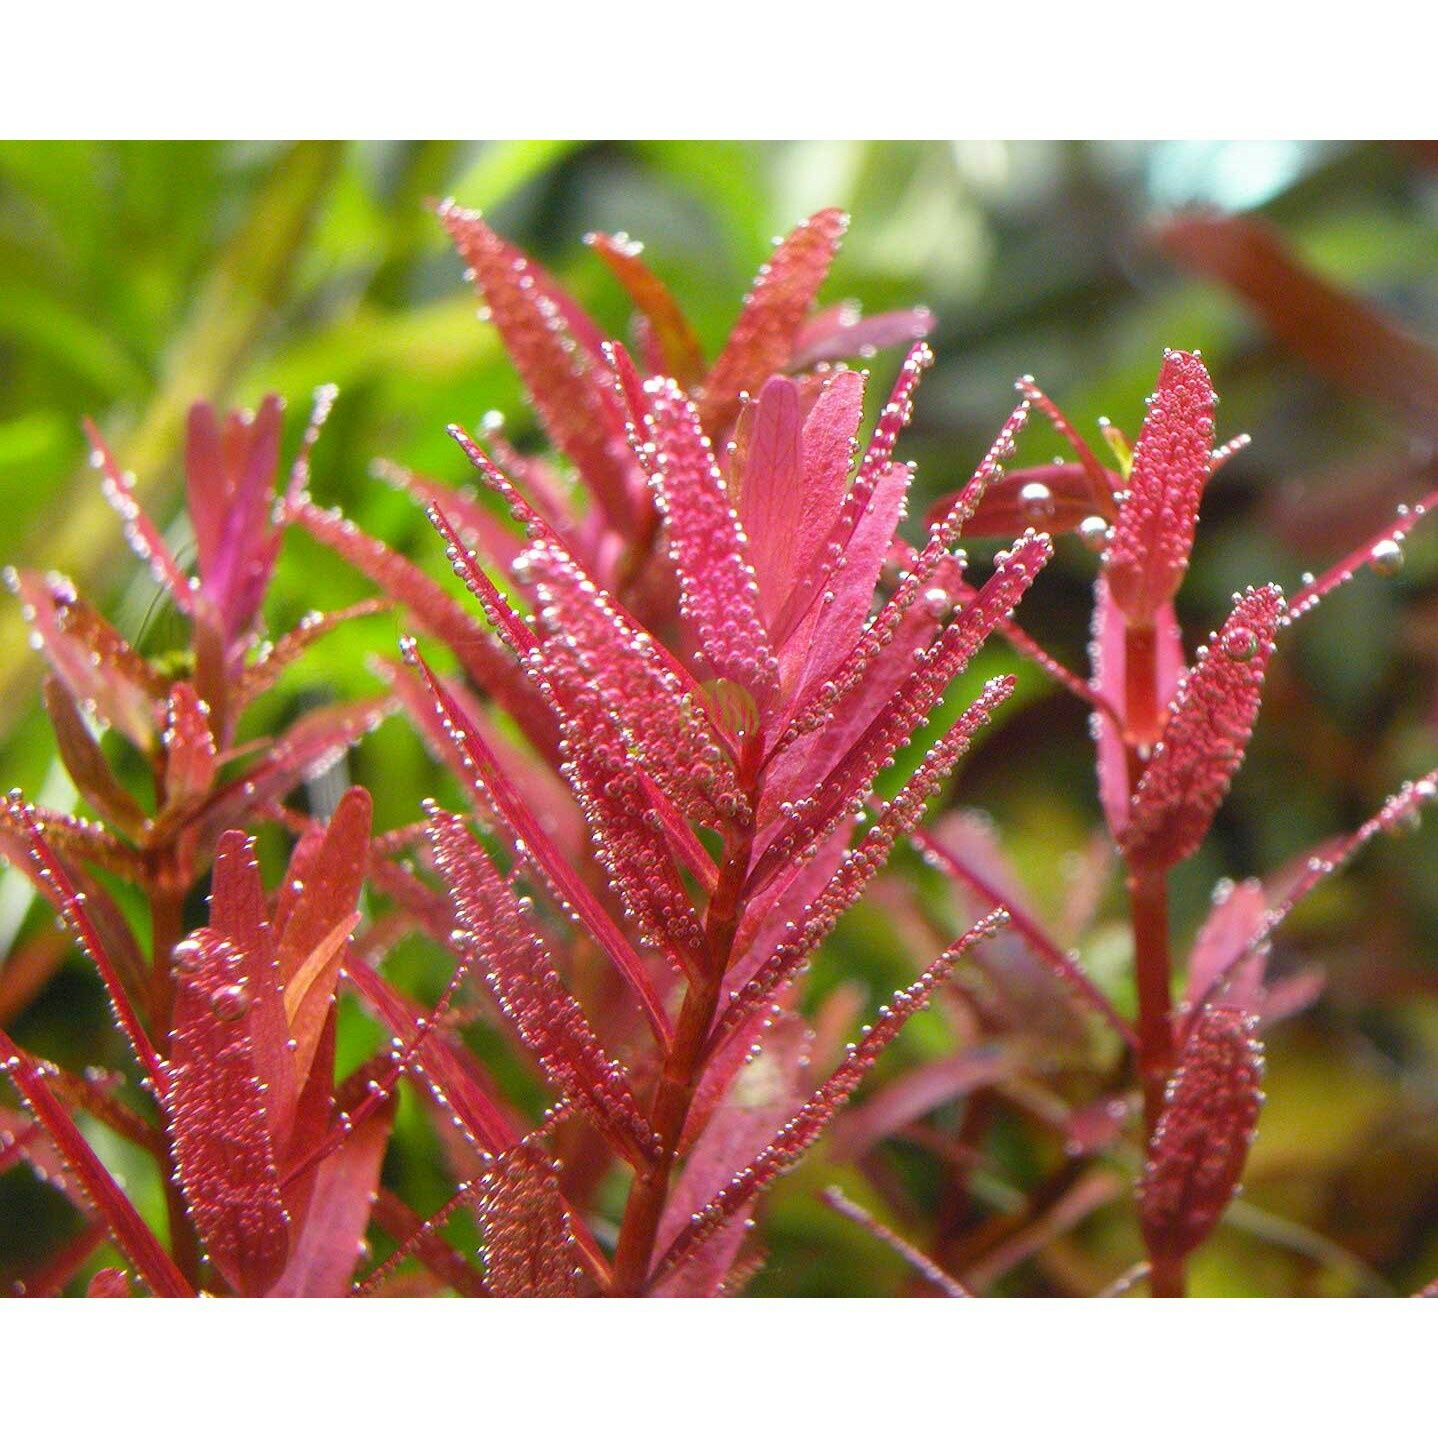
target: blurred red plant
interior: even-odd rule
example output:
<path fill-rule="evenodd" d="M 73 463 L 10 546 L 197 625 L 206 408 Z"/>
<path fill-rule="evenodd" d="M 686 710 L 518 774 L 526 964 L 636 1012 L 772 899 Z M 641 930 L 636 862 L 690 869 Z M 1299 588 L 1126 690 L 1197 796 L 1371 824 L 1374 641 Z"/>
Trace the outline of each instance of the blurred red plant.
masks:
<path fill-rule="evenodd" d="M 1368 827 L 1314 855 L 1288 885 L 1226 891 L 1192 953 L 1187 1003 L 1173 1012 L 1166 880 L 1202 841 L 1238 767 L 1279 630 L 1354 569 L 1362 554 L 1286 602 L 1274 586 L 1237 596 L 1232 615 L 1188 669 L 1171 604 L 1187 565 L 1204 485 L 1233 447 L 1214 450 L 1212 388 L 1198 355 L 1171 352 L 1132 452 L 1111 428 L 1118 469 L 1106 468 L 1031 380 L 969 481 L 933 514 L 917 551 L 899 537 L 911 470 L 893 459 L 928 357 L 923 310 L 861 318 L 851 307 L 812 311 L 845 224 L 823 210 L 780 243 L 708 365 L 685 316 L 635 248 L 621 238 L 590 238 L 637 307 L 635 356 L 474 213 L 440 209 L 567 471 L 453 429 L 486 494 L 465 493 L 390 464 L 379 473 L 423 502 L 482 620 L 417 566 L 309 495 L 310 447 L 332 396 L 323 394 L 283 495 L 275 497 L 282 408 L 221 421 L 197 405 L 188 431 L 188 505 L 198 574 L 186 575 L 95 432 L 96 463 L 129 537 L 191 629 L 183 660 L 165 670 L 140 655 L 59 577 L 11 579 L 52 670 L 46 698 L 62 759 L 97 820 L 41 810 L 13 793 L 0 819 L 0 849 L 45 894 L 99 968 L 147 1095 L 121 1100 L 120 1079 L 68 1072 L 0 1036 L 5 1071 L 35 1120 L 5 1115 L 0 1166 L 64 1164 L 88 1219 L 87 1239 L 50 1263 L 27 1291 L 59 1291 L 108 1235 L 150 1293 L 238 1296 L 455 1291 L 499 1296 L 737 1292 L 763 1259 L 750 1233 L 758 1200 L 829 1128 L 906 1020 L 934 1000 L 985 1002 L 956 980 L 970 968 L 1009 1003 L 1006 1024 L 1078 1025 L 1096 1017 L 1133 1063 L 1141 1088 L 1146 1162 L 1136 1193 L 1154 1293 L 1181 1293 L 1184 1258 L 1219 1219 L 1238 1183 L 1256 1120 L 1261 1074 L 1254 1028 L 1282 1005 L 1262 962 L 1272 928 L 1322 874 L 1433 794 L 1432 775 L 1396 798 Z M 1136 1022 L 1034 916 L 974 831 L 924 827 L 925 810 L 1014 681 L 991 679 L 922 754 L 887 800 L 874 784 L 911 743 L 994 630 L 1092 706 L 1103 808 L 1126 869 L 1139 1000 Z M 979 905 L 969 924 L 856 1039 L 836 1044 L 847 1014 L 831 1003 L 810 1032 L 798 980 L 826 937 L 907 837 Z M 268 740 L 235 741 L 248 705 L 310 644 L 358 613 L 395 605 L 420 634 L 449 648 L 462 673 L 441 677 L 414 639 L 374 699 L 313 711 Z M 466 816 L 424 804 L 424 819 L 372 836 L 369 795 L 353 788 L 323 819 L 286 807 L 289 794 L 393 709 L 402 708 L 473 801 Z M 1047 655 L 1011 618 L 1062 531 L 1075 530 L 1104 557 L 1095 588 L 1092 682 Z M 262 643 L 260 614 L 284 534 L 299 528 L 384 592 Z M 431 1101 L 456 1179 L 455 1195 L 422 1220 L 380 1181 L 398 1083 L 407 1075 Z M 899 1078 L 838 1128 L 851 1152 L 996 1074 L 977 1054 Z M 168 1204 L 168 1245 L 147 1225 L 76 1125 L 104 1123 L 154 1155 Z M 526 1121 L 458 1030 L 478 1013 L 529 1055 L 553 1105 Z M 451 956 L 450 977 L 436 1006 L 423 1007 L 382 973 L 393 944 L 416 930 Z M 390 1048 L 339 1079 L 337 993 L 347 987 L 393 1034 Z M 861 440 L 867 376 L 835 362 L 881 345 L 916 340 L 867 442 Z M 1075 444 L 1075 463 L 1004 473 L 1016 436 L 1036 406 Z M 944 1294 L 967 1287 L 840 1194 L 833 1201 Z M 146 806 L 119 779 L 96 734 L 111 727 L 148 761 L 154 797 Z M 267 894 L 253 831 L 276 824 L 296 838 L 283 884 Z M 970 580 L 959 534 L 1009 541 L 981 582 Z M 482 1234 L 482 1271 L 450 1241 L 449 1218 L 471 1212 Z M 1101 1148 L 1123 1129 L 1126 1076 L 1102 1100 Z M 100 876 L 144 896 L 146 944 Z M 185 902 L 209 878 L 208 923 L 186 931 Z M 1039 1006 L 1018 1022 L 1019 952 Z M 391 1251 L 357 1276 L 368 1234 L 378 1230 Z M 128 1278 L 103 1269 L 92 1293 L 129 1292 Z M 1374 542 L 1395 545 L 1421 506 Z M 838 1048 L 823 1081 L 804 1071 Z"/>

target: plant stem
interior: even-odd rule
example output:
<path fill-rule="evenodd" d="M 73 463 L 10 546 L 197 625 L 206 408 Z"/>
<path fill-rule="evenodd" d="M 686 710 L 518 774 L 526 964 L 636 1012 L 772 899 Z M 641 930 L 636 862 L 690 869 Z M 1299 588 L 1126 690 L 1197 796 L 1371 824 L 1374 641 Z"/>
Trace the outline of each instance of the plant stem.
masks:
<path fill-rule="evenodd" d="M 1131 864 L 1127 877 L 1138 1004 L 1137 1055 L 1143 1098 L 1145 1148 L 1151 1143 L 1163 1109 L 1165 1093 L 1173 1069 L 1172 988 L 1166 868 Z M 1130 792 L 1136 792 L 1151 747 L 1161 734 L 1163 709 L 1159 688 L 1156 627 L 1130 625 L 1125 632 L 1125 714 Z M 1183 1260 L 1150 1252 L 1150 1293 L 1157 1297 L 1183 1296 L 1185 1288 Z"/>
<path fill-rule="evenodd" d="M 742 913 L 743 885 L 749 869 L 753 838 L 752 825 L 730 836 L 715 892 L 709 904 L 705 928 L 710 961 L 704 973 L 690 982 L 655 1092 L 650 1122 L 660 1145 L 656 1159 L 635 1174 L 622 1222 L 614 1262 L 615 1296 L 639 1296 L 645 1293 L 659 1226 L 684 1128 L 702 1070 L 706 1041 L 714 1019 Z"/>
<path fill-rule="evenodd" d="M 1130 871 L 1128 882 L 1138 996 L 1139 1067 L 1143 1091 L 1146 1136 L 1151 1138 L 1162 1109 L 1165 1089 L 1171 1072 L 1173 1058 L 1166 874 L 1162 869 L 1140 868 Z"/>

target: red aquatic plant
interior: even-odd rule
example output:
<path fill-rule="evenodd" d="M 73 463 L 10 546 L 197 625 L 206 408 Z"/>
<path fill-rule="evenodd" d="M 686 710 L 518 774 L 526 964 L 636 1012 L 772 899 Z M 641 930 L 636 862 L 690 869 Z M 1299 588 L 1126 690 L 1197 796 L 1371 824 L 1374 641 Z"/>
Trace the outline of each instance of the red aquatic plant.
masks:
<path fill-rule="evenodd" d="M 1143 1097 L 1137 1212 L 1155 1293 L 1181 1292 L 1184 1259 L 1220 1218 L 1240 1178 L 1260 1103 L 1258 1029 L 1286 1000 L 1263 972 L 1268 935 L 1309 885 L 1433 792 L 1431 775 L 1283 886 L 1227 889 L 1193 949 L 1186 1004 L 1173 1008 L 1165 877 L 1203 842 L 1256 721 L 1265 668 L 1283 627 L 1354 568 L 1358 555 L 1287 603 L 1273 586 L 1248 592 L 1189 667 L 1173 611 L 1207 478 L 1235 447 L 1213 448 L 1213 391 L 1198 355 L 1170 353 L 1135 447 L 1110 427 L 1117 468 L 1106 468 L 1031 380 L 966 483 L 934 511 L 918 548 L 901 537 L 912 473 L 895 455 L 928 355 L 926 313 L 813 308 L 846 222 L 823 210 L 778 244 L 711 363 L 675 300 L 622 236 L 590 241 L 637 307 L 635 352 L 605 336 L 542 269 L 470 212 L 440 211 L 559 456 L 553 463 L 516 452 L 499 429 L 452 432 L 480 487 L 467 492 L 388 463 L 378 473 L 422 502 L 469 600 L 311 497 L 308 456 L 328 395 L 279 494 L 280 404 L 223 421 L 197 406 L 188 431 L 187 494 L 198 572 L 186 575 L 96 433 L 96 460 L 130 537 L 190 629 L 182 657 L 163 668 L 133 649 L 59 577 L 13 577 L 52 672 L 45 693 L 61 756 L 95 820 L 46 811 L 13 794 L 0 818 L 0 847 L 55 907 L 100 971 L 141 1082 L 62 1069 L 0 1035 L 5 1071 L 35 1120 L 7 1113 L 1 1159 L 72 1174 L 88 1237 L 34 1279 L 31 1292 L 60 1289 L 108 1236 L 129 1267 L 95 1274 L 94 1294 L 224 1292 L 239 1296 L 450 1291 L 498 1296 L 735 1293 L 764 1260 L 753 1226 L 763 1194 L 824 1135 L 853 1163 L 939 1105 L 1016 1079 L 1021 1032 L 1075 1052 L 1098 1024 L 1124 1057 L 1089 1105 L 1044 1109 L 1076 1157 L 1125 1141 L 1131 1068 Z M 1130 892 L 1139 1011 L 1133 1020 L 1039 919 L 987 833 L 958 813 L 927 823 L 928 805 L 1014 686 L 1009 676 L 966 685 L 965 668 L 995 631 L 1092 706 L 1103 807 Z M 277 736 L 244 735 L 248 706 L 310 642 L 379 605 L 398 608 L 411 631 L 376 698 L 309 712 Z M 294 791 L 394 708 L 403 710 L 467 797 L 463 814 L 415 797 L 414 823 L 373 836 L 369 795 L 353 788 L 327 813 L 304 813 Z M 850 1043 L 844 994 L 810 1022 L 801 977 L 839 919 L 876 883 L 926 962 Z M 1098 551 L 1091 681 L 1070 673 L 1012 617 L 1067 529 Z M 380 597 L 263 641 L 263 600 L 281 543 L 296 530 L 333 550 L 377 586 Z M 435 1115 L 453 1196 L 425 1217 L 381 1181 L 398 1084 L 410 1081 Z M 839 1192 L 829 1201 L 901 1255 L 928 1288 L 954 1297 L 985 1289 L 1026 1240 L 1015 1233 L 956 1275 Z M 111 1127 L 154 1157 L 170 1212 L 164 1244 L 96 1155 L 75 1116 Z M 955 1050 L 867 1092 L 869 1073 L 911 1015 L 934 1003 L 961 1034 Z M 941 933 L 909 887 L 880 872 L 905 838 L 952 880 L 971 912 Z M 390 981 L 384 959 L 410 933 L 448 956 L 438 1002 L 421 1003 Z M 339 993 L 348 992 L 391 1033 L 390 1046 L 339 1076 Z M 1017 436 L 1036 407 L 1075 445 L 1075 462 L 1005 473 Z M 868 375 L 837 361 L 906 341 L 913 344 L 872 430 L 863 424 Z M 488 1070 L 461 1032 L 472 1021 L 505 1035 L 538 1105 Z M 96 735 L 110 727 L 148 766 L 152 796 L 142 803 Z M 266 891 L 255 838 L 274 829 L 293 842 L 284 881 Z M 1090 1171 L 1065 1213 L 1112 1197 L 1112 1174 Z M 1007 541 L 978 573 L 957 545 L 965 533 Z M 138 936 L 110 883 L 142 895 L 150 923 Z M 480 1266 L 463 1250 L 458 1214 L 478 1226 Z M 187 905 L 208 883 L 208 922 L 186 924 Z M 389 1249 L 373 1266 L 360 1257 L 375 1237 Z"/>

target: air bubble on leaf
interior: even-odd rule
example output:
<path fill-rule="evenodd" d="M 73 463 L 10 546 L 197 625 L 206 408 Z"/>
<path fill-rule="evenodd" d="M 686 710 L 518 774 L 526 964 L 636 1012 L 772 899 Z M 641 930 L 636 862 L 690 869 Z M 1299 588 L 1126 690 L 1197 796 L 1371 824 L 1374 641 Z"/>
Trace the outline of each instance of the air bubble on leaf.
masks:
<path fill-rule="evenodd" d="M 1400 544 L 1392 538 L 1381 540 L 1374 544 L 1369 554 L 1369 565 L 1375 573 L 1385 577 L 1394 575 L 1401 571 L 1404 563 L 1404 552 Z"/>

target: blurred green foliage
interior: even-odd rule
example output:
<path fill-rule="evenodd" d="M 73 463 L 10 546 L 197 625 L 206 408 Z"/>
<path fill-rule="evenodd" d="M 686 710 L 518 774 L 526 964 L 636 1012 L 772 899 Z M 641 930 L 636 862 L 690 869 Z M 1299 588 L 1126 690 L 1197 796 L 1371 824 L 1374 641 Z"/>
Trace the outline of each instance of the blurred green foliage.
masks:
<path fill-rule="evenodd" d="M 937 355 L 902 454 L 920 462 L 916 511 L 965 477 L 1012 403 L 1012 378 L 1030 371 L 1090 435 L 1100 413 L 1133 432 L 1165 344 L 1202 348 L 1223 399 L 1223 431 L 1251 430 L 1256 443 L 1214 483 L 1181 611 L 1192 643 L 1206 635 L 1235 586 L 1320 568 L 1432 484 L 1434 437 L 1320 379 L 1220 288 L 1184 273 L 1152 242 L 1156 214 L 1194 203 L 1265 214 L 1308 262 L 1438 344 L 1438 175 L 1428 154 L 1379 145 L 823 143 L 6 144 L 0 147 L 0 486 L 7 506 L 0 559 L 66 570 L 148 651 L 165 648 L 167 617 L 129 557 L 84 465 L 80 415 L 99 421 L 162 522 L 177 513 L 179 428 L 193 397 L 243 404 L 280 390 L 297 433 L 315 385 L 337 382 L 342 397 L 316 454 L 314 493 L 414 555 L 437 556 L 424 518 L 367 473 L 380 454 L 460 482 L 466 469 L 443 429 L 501 409 L 522 442 L 536 441 L 515 378 L 425 203 L 452 193 L 546 263 L 612 333 L 627 327 L 624 297 L 578 241 L 588 229 L 628 230 L 681 300 L 712 350 L 774 235 L 820 204 L 848 207 L 854 223 L 827 293 L 877 308 L 926 302 L 937 312 Z M 1298 915 L 1278 947 L 1280 968 L 1319 960 L 1331 976 L 1324 1001 L 1277 1036 L 1248 1206 L 1203 1254 L 1199 1291 L 1337 1291 L 1416 1284 L 1437 1268 L 1438 1090 L 1438 847 L 1431 833 L 1379 848 Z M 1268 872 L 1305 845 L 1363 818 L 1401 778 L 1433 764 L 1438 627 L 1438 544 L 1418 536 L 1399 579 L 1363 575 L 1286 644 L 1249 762 L 1213 841 L 1177 877 L 1176 922 L 1188 933 L 1220 874 Z M 993 811 L 1011 854 L 1044 906 L 1061 905 L 1065 859 L 1097 819 L 1089 748 L 1079 706 L 1028 670 L 1021 693 L 962 776 L 962 799 Z M 787 1180 L 774 1203 L 773 1262 L 755 1291 L 890 1292 L 892 1261 L 812 1197 L 831 1176 L 818 1163 Z M 0 619 L 0 769 L 7 783 L 65 803 L 14 608 Z M 329 638 L 267 701 L 262 721 L 373 686 L 365 656 L 393 652 L 397 621 L 378 617 Z M 375 790 L 379 825 L 412 820 L 419 798 L 446 785 L 399 722 L 364 743 L 349 767 Z M 23 1020 L 57 1057 L 93 1060 L 106 1015 L 81 966 L 64 969 Z M 287 542 L 268 617 L 276 628 L 366 592 L 337 562 L 297 535 Z M 1067 544 L 1025 607 L 1026 623 L 1079 666 L 1092 557 Z M 914 959 L 880 926 L 848 925 L 827 964 L 880 990 L 912 972 Z M 54 1204 L 10 1175 L 0 1187 L 0 1250 L 18 1255 Z M 433 1207 L 424 1124 L 402 1121 L 391 1168 L 417 1208 Z M 23 884 L 0 878 L 0 946 L 33 919 Z M 1025 1155 L 998 1148 L 983 1182 L 992 1203 L 1023 1182 Z M 1089 963 L 1111 967 L 1115 930 L 1099 926 Z M 1059 447 L 1035 425 L 1021 454 L 1045 460 Z M 1098 1223 L 1078 1233 L 1101 1253 L 1116 1239 Z M 423 988 L 424 959 L 401 956 Z M 885 384 L 896 359 L 874 361 Z"/>

